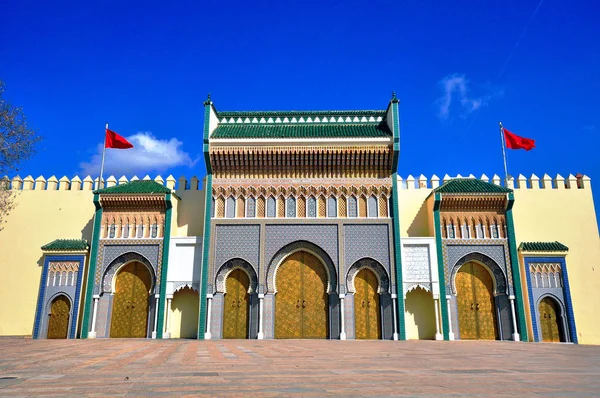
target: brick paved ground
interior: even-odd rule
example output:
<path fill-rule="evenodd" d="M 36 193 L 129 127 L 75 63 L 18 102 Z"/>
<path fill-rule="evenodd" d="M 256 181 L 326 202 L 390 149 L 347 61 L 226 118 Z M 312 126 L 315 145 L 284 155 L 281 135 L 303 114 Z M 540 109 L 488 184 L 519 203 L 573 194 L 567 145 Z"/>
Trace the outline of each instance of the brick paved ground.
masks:
<path fill-rule="evenodd" d="M 571 345 L 500 342 L 370 341 L 316 341 L 300 340 L 286 341 L 228 340 L 224 341 L 166 340 L 60 340 L 0 339 L 0 396 L 135 396 L 196 395 L 265 397 L 274 396 L 388 396 L 395 395 L 420 396 L 492 395 L 583 396 L 600 395 L 600 347 Z"/>

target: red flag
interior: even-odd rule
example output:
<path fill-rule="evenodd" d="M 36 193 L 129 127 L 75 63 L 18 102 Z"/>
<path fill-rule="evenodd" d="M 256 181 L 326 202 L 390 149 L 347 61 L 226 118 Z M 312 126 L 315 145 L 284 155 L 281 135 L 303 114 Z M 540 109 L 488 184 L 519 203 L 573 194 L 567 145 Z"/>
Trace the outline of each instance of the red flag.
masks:
<path fill-rule="evenodd" d="M 105 148 L 126 149 L 133 148 L 133 144 L 132 144 L 127 140 L 123 137 L 115 132 L 108 129 L 106 130 Z"/>
<path fill-rule="evenodd" d="M 506 129 L 502 129 L 504 130 L 504 135 L 507 148 L 512 149 L 524 149 L 528 151 L 535 148 L 535 140 L 519 136 L 512 133 Z"/>

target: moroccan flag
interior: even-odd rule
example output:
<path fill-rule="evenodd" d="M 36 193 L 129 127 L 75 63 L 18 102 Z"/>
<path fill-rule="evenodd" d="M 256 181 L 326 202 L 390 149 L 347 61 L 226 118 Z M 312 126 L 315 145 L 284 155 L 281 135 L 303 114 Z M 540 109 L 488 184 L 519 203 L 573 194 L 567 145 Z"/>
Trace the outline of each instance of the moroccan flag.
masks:
<path fill-rule="evenodd" d="M 130 142 L 120 135 L 115 132 L 110 130 L 107 127 L 106 131 L 105 148 L 126 149 L 133 148 L 133 146 Z"/>
<path fill-rule="evenodd" d="M 528 151 L 535 148 L 535 140 L 527 138 L 516 135 L 506 129 L 503 128 L 506 145 L 507 148 L 512 149 L 524 149 Z"/>

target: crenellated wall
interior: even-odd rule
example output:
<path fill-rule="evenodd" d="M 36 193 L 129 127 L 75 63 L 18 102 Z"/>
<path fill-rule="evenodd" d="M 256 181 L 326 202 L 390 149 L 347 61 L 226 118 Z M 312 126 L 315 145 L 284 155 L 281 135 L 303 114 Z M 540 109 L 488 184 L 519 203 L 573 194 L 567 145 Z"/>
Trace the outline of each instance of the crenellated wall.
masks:
<path fill-rule="evenodd" d="M 58 179 L 54 176 L 47 178 L 41 176 L 35 179 L 31 175 L 23 179 L 17 176 L 11 180 L 11 187 L 14 191 L 16 207 L 8 216 L 0 234 L 0 270 L 2 277 L 0 292 L 0 301 L 11 305 L 0 305 L 0 335 L 31 335 L 43 261 L 41 246 L 59 238 L 72 239 L 85 239 L 91 241 L 94 215 L 93 190 L 97 188 L 98 179 L 87 176 L 83 180 L 79 177 Z M 171 236 L 201 236 L 203 232 L 204 194 L 200 180 L 196 176 L 188 180 L 184 177 L 177 180 L 171 176 L 164 179 L 158 175 L 154 180 L 170 188 L 175 190 Z M 113 176 L 106 178 L 106 187 L 128 182 L 128 178 L 122 177 L 118 180 Z M 148 175 L 143 179 L 151 179 Z"/>

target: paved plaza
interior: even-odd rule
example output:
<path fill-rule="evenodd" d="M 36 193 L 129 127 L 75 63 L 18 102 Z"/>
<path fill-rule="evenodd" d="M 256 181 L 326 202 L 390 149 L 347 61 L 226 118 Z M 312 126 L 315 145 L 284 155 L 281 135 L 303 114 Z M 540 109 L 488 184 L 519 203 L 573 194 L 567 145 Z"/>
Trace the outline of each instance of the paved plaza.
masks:
<path fill-rule="evenodd" d="M 261 397 L 278 396 L 456 396 L 460 395 L 483 396 L 598 396 L 600 392 L 600 347 L 590 346 L 502 342 L 370 341 L 284 340 L 231 340 L 209 341 L 183 340 L 41 340 L 2 338 L 0 342 L 0 396 L 188 396 L 209 395 L 214 397 L 233 396 Z"/>

